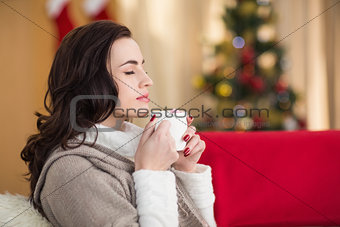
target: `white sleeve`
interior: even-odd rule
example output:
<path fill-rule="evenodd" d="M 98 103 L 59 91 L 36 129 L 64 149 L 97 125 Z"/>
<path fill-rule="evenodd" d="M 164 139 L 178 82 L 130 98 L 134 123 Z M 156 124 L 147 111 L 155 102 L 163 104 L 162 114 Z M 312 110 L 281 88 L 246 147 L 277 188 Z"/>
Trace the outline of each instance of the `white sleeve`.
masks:
<path fill-rule="evenodd" d="M 185 188 L 186 189 L 203 216 L 208 224 L 212 227 L 217 227 L 214 216 L 214 207 L 213 207 L 215 200 L 215 196 L 213 191 L 211 171 L 211 167 L 209 165 L 197 164 L 196 167 L 196 172 L 193 173 L 176 170 L 173 166 L 171 169 L 176 175 L 176 176 L 180 178 Z"/>
<path fill-rule="evenodd" d="M 174 173 L 170 171 L 164 171 L 146 170 L 142 169 L 137 171 L 132 174 L 134 180 L 136 193 L 137 212 L 139 217 L 139 223 L 141 227 L 150 226 L 167 226 L 171 227 L 179 225 L 178 212 L 177 198 L 176 183 L 176 179 Z"/>

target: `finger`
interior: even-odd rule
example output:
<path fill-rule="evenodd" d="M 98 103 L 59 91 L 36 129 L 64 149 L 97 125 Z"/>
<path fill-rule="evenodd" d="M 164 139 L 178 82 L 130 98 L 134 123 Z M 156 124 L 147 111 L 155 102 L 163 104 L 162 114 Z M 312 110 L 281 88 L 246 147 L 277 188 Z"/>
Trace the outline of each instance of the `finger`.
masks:
<path fill-rule="evenodd" d="M 153 115 L 150 119 L 150 120 L 146 125 L 144 129 L 143 133 L 140 140 L 140 143 L 144 144 L 145 141 L 154 133 L 154 129 L 157 121 L 156 119 L 156 115 Z"/>
<path fill-rule="evenodd" d="M 194 120 L 192 116 L 189 114 L 189 116 L 187 116 L 187 125 L 190 125 L 193 121 Z"/>
<path fill-rule="evenodd" d="M 191 125 L 191 126 L 188 127 L 188 129 L 193 131 L 195 134 L 197 131 L 196 127 Z"/>
<path fill-rule="evenodd" d="M 193 135 L 191 139 L 188 141 L 186 146 L 183 151 L 185 156 L 186 156 L 192 151 L 195 146 L 199 143 L 200 139 L 199 135 L 195 135 L 197 134 Z"/>
<path fill-rule="evenodd" d="M 183 135 L 182 139 L 186 142 L 189 141 L 190 138 L 194 135 L 196 131 L 196 127 L 194 126 L 189 126 Z"/>
<path fill-rule="evenodd" d="M 170 137 L 173 138 L 173 137 L 170 132 L 170 127 L 169 130 L 166 131 L 166 135 L 169 139 Z"/>
<path fill-rule="evenodd" d="M 159 125 L 156 130 L 155 133 L 158 134 L 164 135 L 168 138 L 170 138 L 174 139 L 170 132 L 171 124 L 171 122 L 167 120 L 163 120 L 163 121 L 159 123 Z"/>
<path fill-rule="evenodd" d="M 171 122 L 168 120 L 162 120 L 159 124 L 159 125 L 156 130 L 155 132 L 160 133 L 167 135 L 171 134 L 170 133 Z"/>
<path fill-rule="evenodd" d="M 203 140 L 199 140 L 199 141 L 190 151 L 185 153 L 184 156 L 186 157 L 190 155 L 193 155 L 199 153 L 203 153 L 205 149 L 206 146 L 204 141 Z"/>
<path fill-rule="evenodd" d="M 190 138 L 194 135 L 196 130 L 195 126 L 191 126 L 189 127 L 188 127 L 186 131 L 184 133 L 182 138 L 185 142 L 189 141 Z"/>
<path fill-rule="evenodd" d="M 172 135 L 169 135 L 168 138 L 169 138 L 169 142 L 171 146 L 172 150 L 176 151 L 177 154 L 176 145 L 176 144 L 175 140 Z"/>

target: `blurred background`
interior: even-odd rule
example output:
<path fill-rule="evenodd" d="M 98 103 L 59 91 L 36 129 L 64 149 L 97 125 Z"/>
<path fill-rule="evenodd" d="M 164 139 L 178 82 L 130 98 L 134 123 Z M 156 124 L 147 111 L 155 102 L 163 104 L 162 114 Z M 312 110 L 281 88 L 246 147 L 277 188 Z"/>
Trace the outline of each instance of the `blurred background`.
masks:
<path fill-rule="evenodd" d="M 0 89 L 2 129 L 1 133 L 0 194 L 6 191 L 28 195 L 29 186 L 22 176 L 28 169 L 20 157 L 20 153 L 26 142 L 28 136 L 36 132 L 36 118 L 33 114 L 34 110 L 45 113 L 43 106 L 44 95 L 47 89 L 47 79 L 54 55 L 63 36 L 73 28 L 100 19 L 109 19 L 125 25 L 130 28 L 146 60 L 145 67 L 155 84 L 150 89 L 151 107 L 185 108 L 211 109 L 210 116 L 197 117 L 194 124 L 200 130 L 237 131 L 272 130 L 332 130 L 340 128 L 340 25 L 340 4 L 334 0 L 278 0 L 274 1 L 264 0 L 129 0 L 70 0 L 33 1 L 15 0 L 7 0 L 0 3 L 0 25 L 2 32 L 0 39 L 1 52 L 0 57 Z M 144 128 L 146 119 L 135 119 L 134 123 Z M 251 110 L 260 110 L 251 114 Z"/>

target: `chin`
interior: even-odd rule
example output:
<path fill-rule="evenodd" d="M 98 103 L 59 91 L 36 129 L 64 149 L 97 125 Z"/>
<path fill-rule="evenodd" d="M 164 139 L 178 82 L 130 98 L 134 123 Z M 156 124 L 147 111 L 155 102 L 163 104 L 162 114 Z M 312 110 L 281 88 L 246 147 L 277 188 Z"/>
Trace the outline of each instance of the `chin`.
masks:
<path fill-rule="evenodd" d="M 138 105 L 137 103 L 136 108 L 142 108 L 150 110 L 149 109 L 149 103 L 138 101 Z"/>
<path fill-rule="evenodd" d="M 150 112 L 149 104 L 147 103 L 139 102 L 138 104 L 133 107 L 136 111 L 137 112 L 132 115 L 135 115 L 136 118 L 144 116 L 147 116 Z M 141 109 L 140 112 L 140 114 L 138 114 L 138 110 Z M 131 112 L 132 114 L 132 111 Z"/>
<path fill-rule="evenodd" d="M 149 106 L 146 102 L 145 104 L 140 106 L 139 109 L 143 109 L 142 110 L 140 115 L 142 115 L 143 112 L 143 115 L 147 115 L 150 111 Z M 147 113 L 144 113 L 145 112 Z"/>

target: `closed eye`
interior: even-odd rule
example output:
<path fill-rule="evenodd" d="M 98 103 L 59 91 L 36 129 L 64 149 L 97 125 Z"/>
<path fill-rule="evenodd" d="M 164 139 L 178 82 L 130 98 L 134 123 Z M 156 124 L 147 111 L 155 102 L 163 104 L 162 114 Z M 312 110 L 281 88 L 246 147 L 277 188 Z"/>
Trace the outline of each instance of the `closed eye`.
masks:
<path fill-rule="evenodd" d="M 128 71 L 130 72 L 125 72 L 126 75 L 129 75 L 134 74 L 134 71 Z"/>
<path fill-rule="evenodd" d="M 131 71 L 127 72 L 123 72 L 127 75 L 130 75 L 135 74 L 134 71 Z M 146 75 L 147 74 L 149 73 L 145 71 Z"/>

